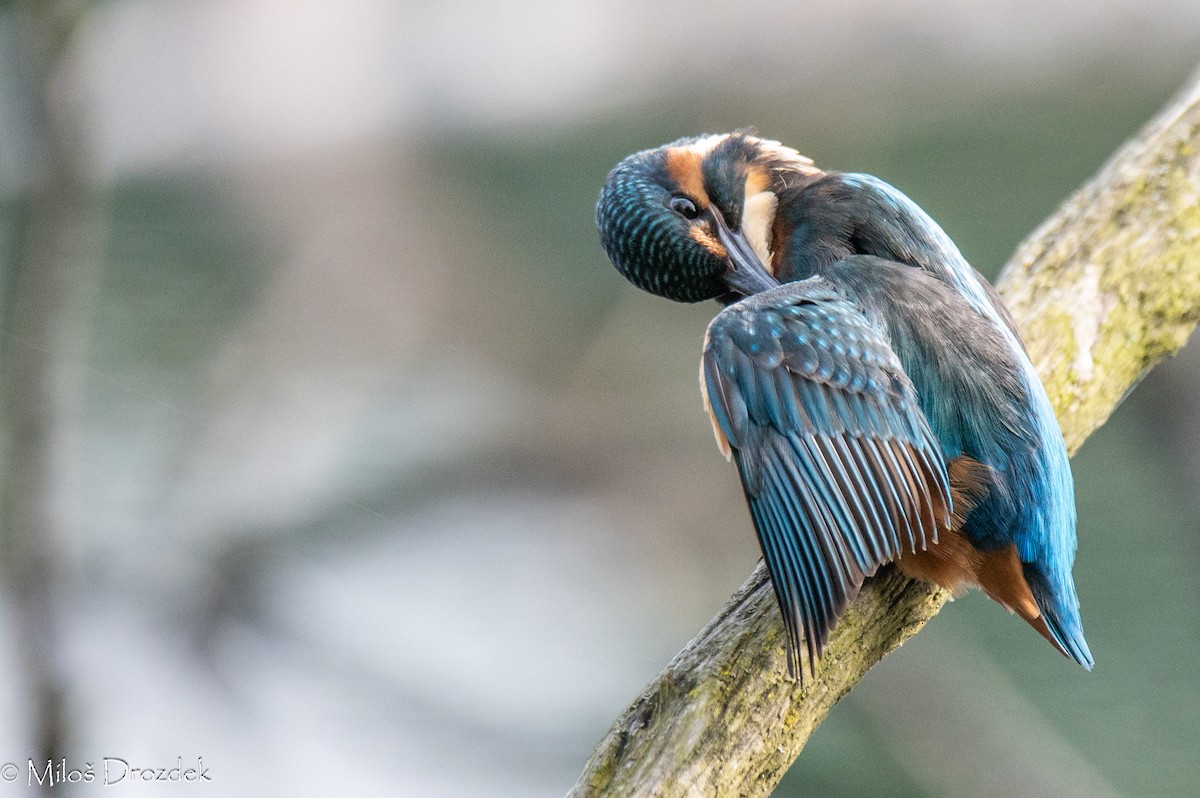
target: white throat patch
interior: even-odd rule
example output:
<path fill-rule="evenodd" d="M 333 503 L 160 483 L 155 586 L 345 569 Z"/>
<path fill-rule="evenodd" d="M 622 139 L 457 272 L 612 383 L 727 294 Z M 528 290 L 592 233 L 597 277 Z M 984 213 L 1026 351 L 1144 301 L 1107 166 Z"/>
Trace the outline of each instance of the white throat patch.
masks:
<path fill-rule="evenodd" d="M 772 229 L 778 202 L 777 194 L 768 190 L 763 190 L 747 196 L 744 201 L 741 229 L 766 271 L 773 274 L 772 263 L 772 252 L 770 246 Z M 747 180 L 747 189 L 751 188 Z"/>

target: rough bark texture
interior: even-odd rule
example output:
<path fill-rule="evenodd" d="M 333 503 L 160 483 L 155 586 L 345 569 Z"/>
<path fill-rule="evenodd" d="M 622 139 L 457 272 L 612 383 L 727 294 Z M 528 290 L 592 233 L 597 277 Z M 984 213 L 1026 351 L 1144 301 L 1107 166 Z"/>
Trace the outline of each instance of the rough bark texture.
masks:
<path fill-rule="evenodd" d="M 1197 72 L 1186 88 L 1100 171 L 1019 248 L 997 284 L 1016 319 L 1057 411 L 1068 447 L 1073 453 L 1155 363 L 1183 346 L 1200 317 L 1200 76 Z M 786 675 L 782 622 L 761 564 L 718 616 L 680 653 L 619 718 L 596 749 L 570 796 L 760 796 L 769 794 L 831 708 L 877 662 L 935 616 L 948 597 L 945 592 L 906 579 L 889 567 L 869 582 L 835 630 L 815 677 L 792 683 Z"/>

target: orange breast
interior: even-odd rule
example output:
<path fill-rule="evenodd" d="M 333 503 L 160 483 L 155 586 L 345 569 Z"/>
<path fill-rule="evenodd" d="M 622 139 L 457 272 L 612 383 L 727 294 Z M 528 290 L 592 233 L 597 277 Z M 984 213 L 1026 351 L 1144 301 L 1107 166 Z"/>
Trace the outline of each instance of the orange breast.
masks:
<path fill-rule="evenodd" d="M 909 577 L 930 582 L 959 594 L 970 587 L 981 587 L 989 597 L 1020 616 L 1057 647 L 1047 628 L 1023 574 L 1021 563 L 1014 545 L 987 552 L 975 549 L 962 531 L 966 518 L 977 503 L 986 495 L 989 472 L 988 467 L 967 457 L 958 457 L 947 465 L 954 509 L 951 528 L 939 533 L 938 542 L 916 552 L 904 551 L 897 561 L 898 567 Z"/>

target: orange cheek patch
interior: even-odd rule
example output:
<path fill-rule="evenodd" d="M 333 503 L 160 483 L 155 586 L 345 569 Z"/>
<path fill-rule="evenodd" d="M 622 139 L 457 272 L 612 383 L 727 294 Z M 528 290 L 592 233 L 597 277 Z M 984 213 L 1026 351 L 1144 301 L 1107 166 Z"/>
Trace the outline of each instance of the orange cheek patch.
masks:
<path fill-rule="evenodd" d="M 699 210 L 710 204 L 703 184 L 701 167 L 702 157 L 693 149 L 676 147 L 667 150 L 665 158 L 665 168 L 668 175 L 684 194 L 697 203 Z"/>
<path fill-rule="evenodd" d="M 750 197 L 761 192 L 768 190 L 770 187 L 770 174 L 758 166 L 751 166 L 748 171 L 745 183 L 745 196 Z"/>
<path fill-rule="evenodd" d="M 706 230 L 698 226 L 692 226 L 689 232 L 690 237 L 716 257 L 720 259 L 724 259 L 728 257 L 728 252 L 722 244 Z"/>

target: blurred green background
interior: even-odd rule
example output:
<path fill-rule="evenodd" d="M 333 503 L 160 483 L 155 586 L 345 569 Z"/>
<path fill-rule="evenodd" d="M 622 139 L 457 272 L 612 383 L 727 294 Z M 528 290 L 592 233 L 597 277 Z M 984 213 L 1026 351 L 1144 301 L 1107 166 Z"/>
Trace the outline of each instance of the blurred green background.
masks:
<path fill-rule="evenodd" d="M 22 353 L 52 376 L 39 504 L 45 529 L 7 528 L 8 547 L 46 536 L 55 564 L 47 570 L 46 644 L 29 656 L 28 607 L 10 560 L 0 630 L 0 760 L 22 764 L 40 750 L 29 680 L 49 672 L 65 692 L 64 751 L 70 765 L 118 756 L 151 767 L 203 756 L 222 795 L 562 795 L 612 720 L 749 574 L 758 554 L 735 474 L 714 449 L 695 383 L 701 337 L 715 306 L 679 307 L 636 292 L 604 261 L 593 227 L 594 199 L 608 169 L 627 153 L 684 135 L 752 125 L 834 169 L 873 172 L 901 188 L 938 219 L 974 264 L 990 277 L 1025 236 L 1183 84 L 1200 55 L 1200 8 L 1193 3 L 1069 2 L 1044 10 L 1017 3 L 760 3 L 743 10 L 718 4 L 213 0 L 0 3 L 0 251 L 4 258 L 5 383 L 20 386 Z M 1200 357 L 1194 345 L 1148 377 L 1075 459 L 1081 542 L 1075 572 L 1097 670 L 1073 668 L 1020 622 L 976 594 L 957 601 L 838 705 L 777 790 L 776 796 L 1196 795 L 1200 790 L 1200 500 Z M 54 267 L 52 323 L 44 341 L 21 332 L 22 275 Z M 24 471 L 11 390 L 6 395 L 6 492 Z M 48 225 L 55 245 L 40 259 L 36 235 Z"/>

